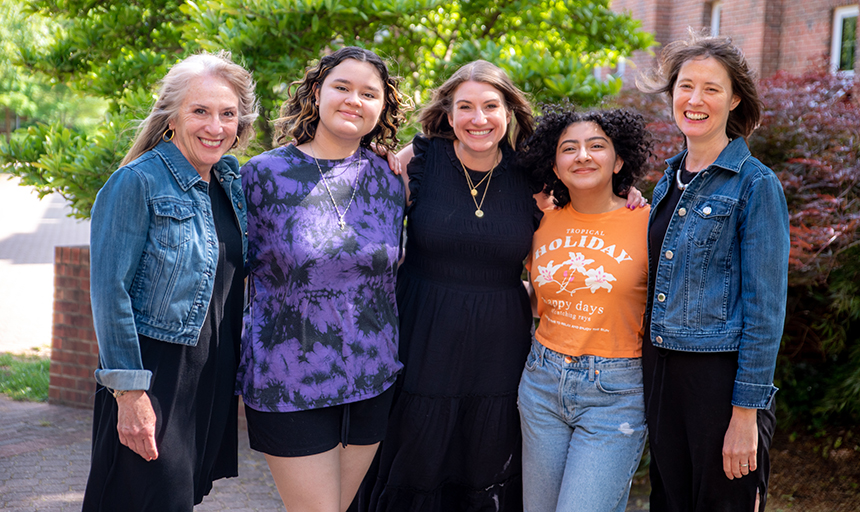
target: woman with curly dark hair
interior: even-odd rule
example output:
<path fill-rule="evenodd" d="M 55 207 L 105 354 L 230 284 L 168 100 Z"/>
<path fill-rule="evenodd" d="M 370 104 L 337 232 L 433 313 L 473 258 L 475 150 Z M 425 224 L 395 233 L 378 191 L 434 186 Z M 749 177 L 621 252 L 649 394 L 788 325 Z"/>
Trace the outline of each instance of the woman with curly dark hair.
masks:
<path fill-rule="evenodd" d="M 646 438 L 641 355 L 648 279 L 647 228 L 650 208 L 626 209 L 624 196 L 643 172 L 651 145 L 642 116 L 623 110 L 579 112 L 554 106 L 546 107 L 519 163 L 530 170 L 552 196 L 557 207 L 546 211 L 535 235 L 527 266 L 532 287 L 532 308 L 540 319 L 519 387 L 519 406 L 523 439 L 523 474 L 524 508 L 529 512 L 572 511 L 625 511 L 632 476 L 638 465 Z"/>
<path fill-rule="evenodd" d="M 346 47 L 321 58 L 318 65 L 310 68 L 282 109 L 275 141 L 284 145 L 251 159 L 241 170 L 248 206 L 249 309 L 246 313 L 237 385 L 244 400 L 251 448 L 264 453 L 287 510 L 345 510 L 349 505 L 385 433 L 395 377 L 402 366 L 398 360 L 398 321 L 394 287 L 399 258 L 405 199 L 403 182 L 369 146 L 393 148 L 402 110 L 396 82 L 376 53 L 356 47 Z"/>

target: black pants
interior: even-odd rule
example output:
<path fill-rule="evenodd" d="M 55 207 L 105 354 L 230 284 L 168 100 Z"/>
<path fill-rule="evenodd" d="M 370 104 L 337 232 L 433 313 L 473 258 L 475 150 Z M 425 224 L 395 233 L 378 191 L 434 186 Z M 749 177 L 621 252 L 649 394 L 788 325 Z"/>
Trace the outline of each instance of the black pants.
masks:
<path fill-rule="evenodd" d="M 765 508 L 770 469 L 769 450 L 775 426 L 774 403 L 767 409 L 759 409 L 757 414 L 758 436 L 757 470 L 739 479 L 729 480 L 723 471 L 722 454 L 723 441 L 732 415 L 732 395 L 738 364 L 738 352 L 702 353 L 675 351 L 655 348 L 647 338 L 643 343 L 644 385 L 651 457 L 650 472 L 651 485 L 650 510 L 656 512 L 738 512 L 753 511 L 757 490 L 760 496 L 760 512 Z"/>

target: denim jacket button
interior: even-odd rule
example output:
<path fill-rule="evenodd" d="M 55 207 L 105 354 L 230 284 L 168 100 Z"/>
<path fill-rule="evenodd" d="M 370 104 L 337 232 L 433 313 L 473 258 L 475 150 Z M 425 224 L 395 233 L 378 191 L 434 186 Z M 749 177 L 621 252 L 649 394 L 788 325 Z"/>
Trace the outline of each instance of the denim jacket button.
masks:
<path fill-rule="evenodd" d="M 666 259 L 670 260 L 673 259 L 674 255 L 674 253 L 670 250 L 669 250 L 665 252 L 665 255 Z"/>
<path fill-rule="evenodd" d="M 663 341 L 662 337 L 661 336 L 657 336 L 655 339 L 656 342 L 658 343 L 662 343 Z"/>
<path fill-rule="evenodd" d="M 683 208 L 683 207 L 678 210 L 678 215 L 681 217 L 685 216 L 687 212 L 686 208 Z"/>
<path fill-rule="evenodd" d="M 709 215 L 712 211 L 713 210 L 709 207 L 704 207 L 703 210 L 704 215 Z"/>
<path fill-rule="evenodd" d="M 663 303 L 666 299 L 666 295 L 663 293 L 659 293 L 657 296 L 658 303 L 659 302 Z"/>

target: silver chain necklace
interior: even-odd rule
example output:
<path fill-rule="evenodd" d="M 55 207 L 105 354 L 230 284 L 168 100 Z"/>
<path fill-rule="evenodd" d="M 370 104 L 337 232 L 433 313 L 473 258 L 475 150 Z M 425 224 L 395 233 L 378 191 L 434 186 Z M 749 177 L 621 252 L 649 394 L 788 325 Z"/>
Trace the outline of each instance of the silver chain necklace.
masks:
<path fill-rule="evenodd" d="M 343 232 L 346 228 L 346 224 L 344 220 L 345 216 L 353 201 L 357 190 L 357 182 L 361 173 L 362 155 L 360 146 L 358 149 L 359 154 L 358 163 L 358 168 L 353 186 L 352 196 L 351 197 L 342 214 L 341 213 L 331 191 L 326 179 L 320 166 L 311 143 L 309 145 L 314 161 L 319 171 L 322 180 L 338 218 L 339 227 Z"/>

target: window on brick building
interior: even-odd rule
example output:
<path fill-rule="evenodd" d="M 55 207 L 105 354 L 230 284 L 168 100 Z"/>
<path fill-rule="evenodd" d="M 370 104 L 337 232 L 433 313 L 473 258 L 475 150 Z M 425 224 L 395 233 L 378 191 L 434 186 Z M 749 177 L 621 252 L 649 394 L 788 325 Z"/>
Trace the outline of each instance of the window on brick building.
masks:
<path fill-rule="evenodd" d="M 858 5 L 837 8 L 834 12 L 833 35 L 831 53 L 831 66 L 834 71 L 848 72 L 853 74 L 855 68 L 857 41 Z"/>
<path fill-rule="evenodd" d="M 721 18 L 722 2 L 714 2 L 711 4 L 710 23 L 710 30 L 711 36 L 716 36 L 720 35 L 720 24 Z"/>

